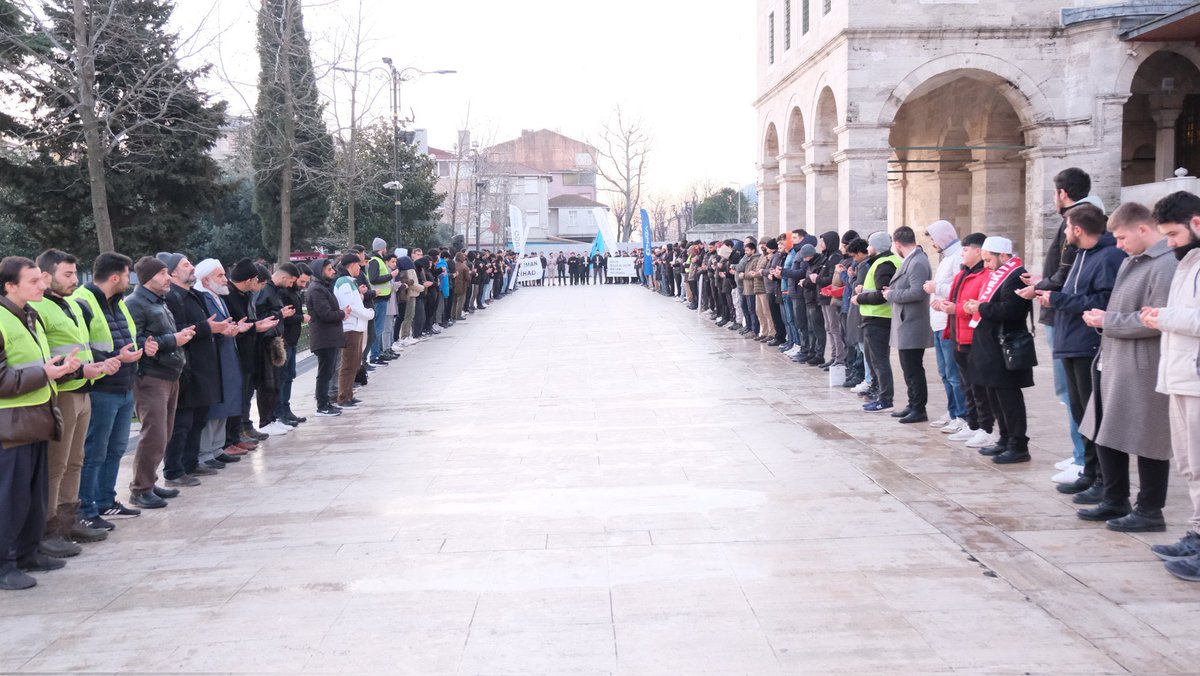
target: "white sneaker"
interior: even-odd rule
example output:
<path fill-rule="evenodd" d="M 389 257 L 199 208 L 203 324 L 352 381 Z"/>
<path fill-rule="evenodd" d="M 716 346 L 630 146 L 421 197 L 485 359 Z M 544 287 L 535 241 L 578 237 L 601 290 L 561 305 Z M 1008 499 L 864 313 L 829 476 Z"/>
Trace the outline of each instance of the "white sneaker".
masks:
<path fill-rule="evenodd" d="M 787 356 L 793 356 L 799 353 L 801 349 L 801 347 L 797 345 L 788 350 L 783 353 Z"/>
<path fill-rule="evenodd" d="M 391 349 L 396 352 L 401 351 L 405 347 L 405 343 L 402 341 L 396 341 L 391 345 Z"/>
<path fill-rule="evenodd" d="M 1084 468 L 1081 466 L 1072 464 L 1065 469 L 1052 477 L 1052 481 L 1062 484 L 1073 483 L 1080 477 Z"/>
<path fill-rule="evenodd" d="M 946 413 L 936 419 L 930 421 L 929 424 L 931 427 L 940 428 L 946 425 L 952 421 L 948 413 Z"/>
<path fill-rule="evenodd" d="M 940 428 L 940 431 L 945 434 L 953 434 L 962 430 L 968 428 L 966 421 L 960 418 L 955 418 Z"/>
<path fill-rule="evenodd" d="M 286 434 L 293 429 L 279 421 L 275 421 L 265 427 L 259 429 L 260 432 L 268 434 L 272 436 L 281 436 Z"/>
<path fill-rule="evenodd" d="M 972 439 L 978 430 L 974 430 L 965 425 L 959 430 L 948 437 L 948 441 L 961 442 L 966 442 Z"/>
<path fill-rule="evenodd" d="M 1073 455 L 1056 463 L 1055 468 L 1059 470 L 1064 470 L 1076 464 Z"/>
<path fill-rule="evenodd" d="M 417 339 L 410 337 L 401 340 L 402 346 L 406 347 L 414 345 L 419 342 Z"/>
<path fill-rule="evenodd" d="M 966 446 L 970 448 L 986 448 L 994 443 L 993 435 L 981 429 L 976 431 L 972 437 L 966 442 Z"/>
<path fill-rule="evenodd" d="M 865 392 L 870 388 L 870 384 L 865 381 L 857 385 L 853 388 L 851 388 L 851 392 L 855 394 L 861 394 Z"/>

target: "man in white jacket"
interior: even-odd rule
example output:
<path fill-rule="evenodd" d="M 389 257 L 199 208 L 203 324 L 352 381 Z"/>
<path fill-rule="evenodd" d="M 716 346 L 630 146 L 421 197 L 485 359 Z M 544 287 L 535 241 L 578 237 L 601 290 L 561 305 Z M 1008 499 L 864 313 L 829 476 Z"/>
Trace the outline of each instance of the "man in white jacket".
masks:
<path fill-rule="evenodd" d="M 346 335 L 346 343 L 342 353 L 338 378 L 338 394 L 337 405 L 343 409 L 355 409 L 360 402 L 353 397 L 353 384 L 366 344 L 366 333 L 369 323 L 374 317 L 374 310 L 366 307 L 363 302 L 363 294 L 366 289 L 359 284 L 358 277 L 361 270 L 362 260 L 357 254 L 347 253 L 340 260 L 340 273 L 334 285 L 334 293 L 340 308 L 349 308 L 350 312 L 343 321 L 343 330 Z"/>
<path fill-rule="evenodd" d="M 948 412 L 929 424 L 947 434 L 955 434 L 966 428 L 967 403 L 954 353 L 957 346 L 952 338 L 942 337 L 949 321 L 946 313 L 931 308 L 930 323 L 934 337 L 934 343 L 938 372 L 944 386 L 948 402 Z M 933 278 L 924 284 L 924 291 L 931 296 L 931 307 L 937 301 L 943 301 L 949 298 L 953 282 L 962 265 L 962 248 L 954 225 L 943 219 L 928 226 L 926 234 L 940 255 L 940 261 Z"/>
<path fill-rule="evenodd" d="M 1176 544 L 1152 546 L 1151 551 L 1165 561 L 1166 569 L 1175 576 L 1190 581 L 1200 581 L 1200 196 L 1186 192 L 1178 192 L 1165 197 L 1155 205 L 1152 216 L 1181 261 L 1172 280 L 1167 306 L 1160 308 L 1144 308 L 1140 318 L 1147 327 L 1161 331 L 1161 353 L 1156 391 L 1169 396 L 1172 450 L 1177 465 L 1187 481 L 1193 509 L 1188 532 Z"/>

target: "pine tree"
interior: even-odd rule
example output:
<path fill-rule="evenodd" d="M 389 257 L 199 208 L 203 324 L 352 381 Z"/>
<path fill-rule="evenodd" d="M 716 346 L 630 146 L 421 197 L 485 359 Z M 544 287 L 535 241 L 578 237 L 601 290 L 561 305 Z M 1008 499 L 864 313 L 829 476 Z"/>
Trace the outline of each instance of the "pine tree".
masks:
<path fill-rule="evenodd" d="M 262 240 L 269 248 L 278 249 L 279 260 L 287 260 L 293 245 L 310 243 L 321 234 L 329 211 L 328 195 L 333 167 L 333 140 L 326 127 L 312 63 L 309 42 L 304 30 L 300 0 L 262 0 L 258 16 L 259 87 L 254 119 L 252 160 L 255 180 L 254 210 L 262 224 Z"/>
<path fill-rule="evenodd" d="M 12 218 L 27 225 L 44 246 L 71 244 L 73 250 L 86 258 L 97 252 L 118 249 L 136 255 L 179 246 L 194 214 L 210 207 L 220 194 L 217 166 L 207 154 L 218 138 L 225 119 L 225 103 L 212 101 L 196 84 L 208 69 L 184 69 L 178 59 L 178 36 L 167 29 L 174 6 L 173 0 L 49 0 L 43 7 L 45 18 L 25 17 L 33 39 L 0 28 L 0 52 L 11 49 L 24 60 L 6 59 L 0 66 L 9 76 L 15 93 L 27 109 L 15 116 L 15 123 L 0 129 L 22 152 L 0 159 L 0 177 L 9 188 L 0 195 Z"/>

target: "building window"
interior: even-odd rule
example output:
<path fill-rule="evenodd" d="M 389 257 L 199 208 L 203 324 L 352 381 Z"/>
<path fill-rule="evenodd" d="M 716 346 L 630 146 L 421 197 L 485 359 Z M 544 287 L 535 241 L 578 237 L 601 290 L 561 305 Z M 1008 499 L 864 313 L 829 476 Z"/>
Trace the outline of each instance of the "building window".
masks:
<path fill-rule="evenodd" d="M 535 210 L 531 210 L 525 212 L 525 224 L 527 228 L 533 229 L 540 228 L 540 213 Z"/>
<path fill-rule="evenodd" d="M 801 17 L 802 25 L 802 34 L 807 34 L 810 28 L 809 11 L 810 0 L 802 0 L 802 13 Z"/>
<path fill-rule="evenodd" d="M 456 198 L 456 206 L 459 208 L 469 208 L 472 195 L 470 192 L 458 192 Z"/>
<path fill-rule="evenodd" d="M 582 172 L 580 173 L 567 173 L 562 175 L 562 184 L 565 186 L 595 186 L 595 174 L 591 172 Z"/>
<path fill-rule="evenodd" d="M 823 0 L 823 13 L 828 14 L 831 10 L 832 0 Z"/>
<path fill-rule="evenodd" d="M 774 64 L 775 60 L 775 53 L 774 14 L 773 12 L 768 15 L 768 60 L 769 64 Z"/>
<path fill-rule="evenodd" d="M 791 0 L 785 0 L 785 13 L 784 20 L 785 24 L 784 28 L 785 46 L 785 51 L 791 48 L 791 28 L 792 24 L 791 7 Z"/>
<path fill-rule="evenodd" d="M 526 177 L 524 180 L 524 194 L 538 194 L 538 187 L 539 179 L 535 177 Z"/>

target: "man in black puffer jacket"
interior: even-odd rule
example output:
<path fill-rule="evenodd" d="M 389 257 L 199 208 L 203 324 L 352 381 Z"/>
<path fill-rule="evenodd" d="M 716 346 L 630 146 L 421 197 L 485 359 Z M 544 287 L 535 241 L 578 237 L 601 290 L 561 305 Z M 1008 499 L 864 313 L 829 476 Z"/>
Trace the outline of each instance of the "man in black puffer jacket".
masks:
<path fill-rule="evenodd" d="M 309 264 L 313 276 L 306 294 L 307 311 L 310 316 L 310 348 L 318 360 L 315 392 L 318 416 L 327 417 L 340 415 L 341 409 L 331 403 L 330 391 L 337 353 L 345 346 L 346 337 L 342 327 L 342 320 L 349 316 L 349 307 L 341 308 L 333 292 L 332 286 L 335 270 L 330 259 L 320 259 Z"/>

